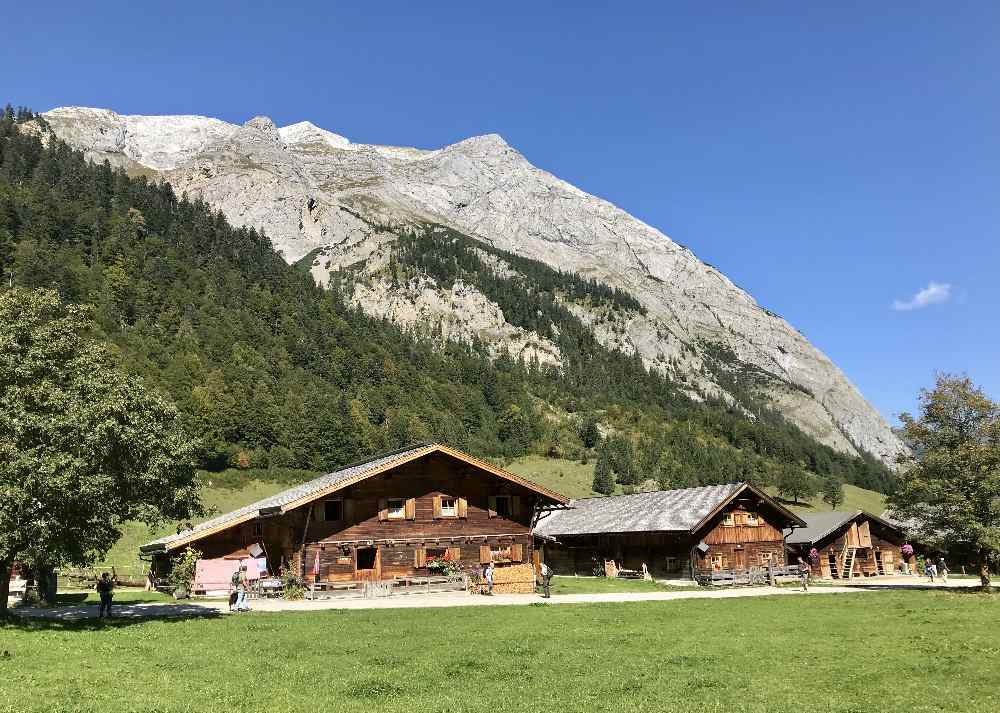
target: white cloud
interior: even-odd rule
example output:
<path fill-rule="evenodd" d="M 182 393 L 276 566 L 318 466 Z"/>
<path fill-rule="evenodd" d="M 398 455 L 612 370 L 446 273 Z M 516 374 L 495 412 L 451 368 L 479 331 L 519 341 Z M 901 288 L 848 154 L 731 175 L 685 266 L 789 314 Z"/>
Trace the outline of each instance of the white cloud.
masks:
<path fill-rule="evenodd" d="M 898 299 L 893 302 L 892 308 L 897 311 L 909 311 L 926 307 L 930 305 L 945 303 L 951 298 L 951 284 L 931 281 L 927 287 L 920 290 L 909 300 L 900 300 Z"/>

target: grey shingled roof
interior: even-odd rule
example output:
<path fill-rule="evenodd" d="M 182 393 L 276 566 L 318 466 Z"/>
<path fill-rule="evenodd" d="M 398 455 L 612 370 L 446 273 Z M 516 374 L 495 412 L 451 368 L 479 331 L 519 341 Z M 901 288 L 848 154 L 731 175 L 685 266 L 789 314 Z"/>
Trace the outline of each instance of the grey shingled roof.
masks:
<path fill-rule="evenodd" d="M 690 531 L 717 508 L 746 486 L 741 483 L 672 490 L 646 492 L 629 495 L 587 498 L 571 500 L 566 509 L 552 511 L 540 518 L 535 529 L 536 534 L 551 537 L 571 535 L 666 531 Z"/>
<path fill-rule="evenodd" d="M 797 528 L 786 534 L 786 543 L 791 544 L 811 544 L 817 542 L 844 525 L 863 512 L 859 510 L 853 511 L 840 511 L 805 513 L 801 514 L 802 519 L 808 524 L 805 528 Z"/>
<path fill-rule="evenodd" d="M 433 449 L 433 444 L 421 444 L 406 449 L 379 456 L 322 476 L 269 497 L 201 523 L 188 530 L 160 538 L 144 545 L 140 549 L 145 551 L 161 549 L 176 541 L 185 539 L 201 531 L 215 528 L 228 522 L 234 522 L 265 508 L 280 507 L 326 489 L 341 481 L 345 481 L 378 469 L 393 461 L 405 459 L 421 451 Z"/>

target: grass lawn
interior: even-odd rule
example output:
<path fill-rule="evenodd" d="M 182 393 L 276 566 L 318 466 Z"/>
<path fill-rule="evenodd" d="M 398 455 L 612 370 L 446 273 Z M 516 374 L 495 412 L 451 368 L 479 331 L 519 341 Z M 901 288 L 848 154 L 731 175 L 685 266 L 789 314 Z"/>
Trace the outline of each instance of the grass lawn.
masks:
<path fill-rule="evenodd" d="M 612 579 L 601 577 L 588 577 L 554 576 L 551 583 L 551 594 L 575 594 L 645 592 L 665 592 L 703 589 L 696 584 L 690 586 L 678 585 L 662 585 L 655 582 L 640 580 Z"/>
<path fill-rule="evenodd" d="M 611 604 L 255 614 L 192 620 L 100 623 L 18 622 L 0 626 L 0 711 L 90 712 L 271 711 L 560 711 L 841 713 L 997 710 L 1000 705 L 1000 600 L 996 596 L 942 592 L 889 592 L 882 593 Z"/>
<path fill-rule="evenodd" d="M 590 497 L 600 495 L 592 490 L 594 467 L 593 460 L 587 465 L 582 465 L 577 461 L 562 459 L 556 459 L 533 455 L 515 459 L 506 466 L 506 470 L 519 475 L 571 498 Z M 621 486 L 616 486 L 619 492 Z"/>

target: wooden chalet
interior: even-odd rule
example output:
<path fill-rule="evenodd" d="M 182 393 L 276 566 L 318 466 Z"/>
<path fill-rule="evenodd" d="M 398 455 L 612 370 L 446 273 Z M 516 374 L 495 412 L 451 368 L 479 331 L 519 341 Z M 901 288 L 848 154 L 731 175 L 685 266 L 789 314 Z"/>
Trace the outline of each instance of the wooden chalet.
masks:
<path fill-rule="evenodd" d="M 750 484 L 738 483 L 683 489 L 571 500 L 565 509 L 554 509 L 541 515 L 535 528 L 536 546 L 541 548 L 543 558 L 557 574 L 592 575 L 611 559 L 620 568 L 641 571 L 644 566 L 652 576 L 695 578 L 717 572 L 785 565 L 783 529 L 805 525 L 798 516 Z"/>
<path fill-rule="evenodd" d="M 895 574 L 902 562 L 901 547 L 904 542 L 903 528 L 882 518 L 860 510 L 850 511 L 819 512 L 802 515 L 807 527 L 787 532 L 786 543 L 792 562 L 801 557 L 814 566 L 814 574 L 826 578 L 845 578 Z M 811 549 L 816 549 L 819 557 L 818 563 L 809 561 Z"/>
<path fill-rule="evenodd" d="M 312 582 L 349 582 L 382 581 L 400 577 L 427 575 L 432 564 L 446 561 L 467 571 L 478 571 L 482 563 L 493 560 L 505 563 L 531 562 L 533 541 L 531 531 L 537 512 L 567 502 L 563 496 L 474 457 L 440 444 L 427 443 L 362 461 L 141 547 L 141 554 L 152 560 L 153 575 L 159 578 L 168 573 L 172 558 L 188 546 L 200 550 L 206 563 L 254 559 L 269 575 L 289 570 Z"/>

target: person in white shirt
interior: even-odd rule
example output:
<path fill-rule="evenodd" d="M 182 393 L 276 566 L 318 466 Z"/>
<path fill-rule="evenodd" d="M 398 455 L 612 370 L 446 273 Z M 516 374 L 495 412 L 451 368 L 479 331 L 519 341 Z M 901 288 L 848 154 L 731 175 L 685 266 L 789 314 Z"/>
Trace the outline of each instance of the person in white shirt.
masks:
<path fill-rule="evenodd" d="M 550 583 L 553 575 L 553 571 L 547 564 L 543 562 L 540 568 L 540 572 L 542 580 L 543 592 L 543 598 L 550 598 Z"/>

